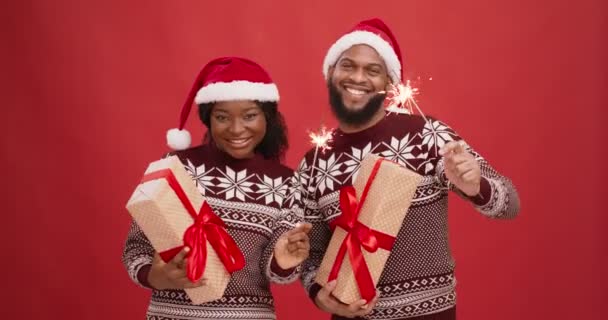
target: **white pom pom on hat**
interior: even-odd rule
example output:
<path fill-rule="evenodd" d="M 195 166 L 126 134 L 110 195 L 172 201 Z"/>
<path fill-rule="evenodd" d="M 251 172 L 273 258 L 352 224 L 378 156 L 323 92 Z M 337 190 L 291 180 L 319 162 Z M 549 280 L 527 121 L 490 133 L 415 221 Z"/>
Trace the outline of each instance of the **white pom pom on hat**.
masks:
<path fill-rule="evenodd" d="M 167 131 L 167 143 L 170 148 L 174 150 L 184 150 L 188 148 L 191 144 L 191 135 L 187 130 L 183 129 L 181 130 L 177 128 L 174 128 Z"/>
<path fill-rule="evenodd" d="M 193 103 L 199 104 L 222 101 L 253 100 L 264 102 L 279 102 L 278 88 L 273 82 L 268 73 L 258 64 L 248 59 L 237 57 L 222 57 L 210 61 L 199 73 L 181 110 L 178 128 L 167 130 L 167 145 L 174 150 L 184 150 L 190 147 L 191 141 L 191 135 L 184 127 L 190 112 Z"/>

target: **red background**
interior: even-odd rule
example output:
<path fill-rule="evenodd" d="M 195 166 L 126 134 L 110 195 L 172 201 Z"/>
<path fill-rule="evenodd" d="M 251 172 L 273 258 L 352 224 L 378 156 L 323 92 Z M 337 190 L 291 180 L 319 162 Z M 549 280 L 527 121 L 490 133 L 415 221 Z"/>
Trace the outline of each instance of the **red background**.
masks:
<path fill-rule="evenodd" d="M 149 294 L 131 283 L 119 259 L 130 220 L 124 206 L 147 163 L 165 153 L 165 130 L 177 124 L 179 109 L 198 69 L 212 57 L 239 54 L 256 60 L 268 69 L 281 90 L 281 109 L 289 123 L 291 147 L 285 162 L 294 167 L 308 147 L 306 130 L 335 123 L 329 110 L 320 66 L 329 45 L 358 20 L 379 15 L 392 27 L 403 49 L 408 76 L 425 78 L 419 103 L 425 111 L 449 123 L 518 187 L 522 201 L 521 216 L 512 222 L 488 221 L 454 197 L 450 215 L 450 234 L 457 263 L 459 319 L 601 319 L 608 289 L 606 266 L 608 262 L 607 210 L 601 207 L 607 190 L 605 111 L 608 85 L 607 5 L 604 0 L 425 1 L 220 1 L 31 1 L 2 1 L 0 12 L 2 43 L 2 121 L 5 133 L 0 137 L 4 180 L 2 186 L 3 210 L 2 314 L 7 318 L 143 319 Z M 321 319 L 298 283 L 275 289 L 279 319 Z M 202 135 L 202 126 L 193 112 L 188 127 L 197 141 Z"/>

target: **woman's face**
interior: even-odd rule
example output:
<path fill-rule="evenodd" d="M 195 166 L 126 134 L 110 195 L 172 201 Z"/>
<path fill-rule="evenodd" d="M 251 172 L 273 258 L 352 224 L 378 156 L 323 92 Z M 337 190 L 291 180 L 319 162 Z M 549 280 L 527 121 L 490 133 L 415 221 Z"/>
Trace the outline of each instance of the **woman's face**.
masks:
<path fill-rule="evenodd" d="M 236 159 L 242 159 L 254 157 L 256 147 L 263 139 L 266 133 L 266 119 L 263 111 L 254 101 L 248 100 L 240 100 L 238 101 L 225 101 L 215 103 L 210 114 L 210 133 L 218 148 Z"/>

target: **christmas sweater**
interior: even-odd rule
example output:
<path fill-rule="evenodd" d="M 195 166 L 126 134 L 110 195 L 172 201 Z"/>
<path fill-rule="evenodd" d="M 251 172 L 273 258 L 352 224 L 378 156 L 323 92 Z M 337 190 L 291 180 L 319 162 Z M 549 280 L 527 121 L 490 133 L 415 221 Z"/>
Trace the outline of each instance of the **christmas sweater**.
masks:
<path fill-rule="evenodd" d="M 232 158 L 212 145 L 208 144 L 175 153 L 181 160 L 196 186 L 215 213 L 225 222 L 227 231 L 235 241 L 245 257 L 246 263 L 244 268 L 233 273 L 222 298 L 218 300 L 194 306 L 183 290 L 154 290 L 147 282 L 147 277 L 155 251 L 137 224 L 133 222 L 127 237 L 122 259 L 130 277 L 137 284 L 152 289 L 151 297 L 147 311 L 147 319 L 275 319 L 273 299 L 270 289 L 270 282 L 287 283 L 297 280 L 300 267 L 290 270 L 282 270 L 272 257 L 275 243 L 281 234 L 294 227 L 303 218 L 289 209 L 295 199 L 293 170 L 282 165 L 277 161 L 264 159 L 260 154 L 251 159 L 239 160 Z"/>
<path fill-rule="evenodd" d="M 519 210 L 519 197 L 510 180 L 501 175 L 479 154 L 463 141 L 466 150 L 473 154 L 480 165 L 482 177 L 480 195 L 473 197 L 467 197 L 450 183 L 445 176 L 443 160 L 438 151 L 447 142 L 462 140 L 449 126 L 437 120 L 414 115 L 390 113 L 374 126 L 356 133 L 345 133 L 337 129 L 327 151 L 311 149 L 301 162 L 296 174 L 299 183 L 305 218 L 313 227 L 310 233 L 311 249 L 309 259 L 303 264 L 302 281 L 313 300 L 320 287 L 314 280 L 332 234 L 329 223 L 341 214 L 339 203 L 339 192 L 342 187 L 351 185 L 357 175 L 361 160 L 368 154 L 375 154 L 397 163 L 424 176 L 418 187 L 377 286 L 380 295 L 376 306 L 366 319 L 401 319 L 441 312 L 454 306 L 456 302 L 454 268 L 454 262 L 448 241 L 448 192 L 453 191 L 469 202 L 482 214 L 490 218 L 501 219 L 515 218 Z"/>

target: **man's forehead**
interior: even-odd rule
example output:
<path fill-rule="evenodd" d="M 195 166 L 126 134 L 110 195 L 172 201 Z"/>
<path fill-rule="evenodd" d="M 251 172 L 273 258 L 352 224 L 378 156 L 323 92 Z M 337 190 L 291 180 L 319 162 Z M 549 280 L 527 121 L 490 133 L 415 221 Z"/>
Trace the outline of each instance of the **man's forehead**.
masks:
<path fill-rule="evenodd" d="M 385 62 L 375 49 L 365 44 L 357 44 L 344 51 L 339 58 L 338 61 L 345 59 L 349 59 L 358 63 L 367 64 L 379 64 L 386 68 Z"/>

